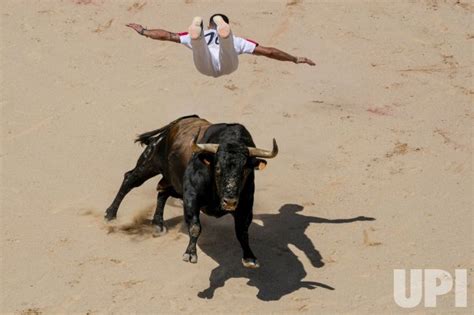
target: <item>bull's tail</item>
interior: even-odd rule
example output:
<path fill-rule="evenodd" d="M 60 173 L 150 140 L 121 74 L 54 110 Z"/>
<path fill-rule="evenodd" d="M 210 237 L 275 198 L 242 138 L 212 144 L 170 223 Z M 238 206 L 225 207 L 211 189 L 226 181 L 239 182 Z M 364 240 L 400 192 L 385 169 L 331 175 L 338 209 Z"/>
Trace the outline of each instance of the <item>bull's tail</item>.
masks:
<path fill-rule="evenodd" d="M 173 121 L 167 125 L 158 129 L 146 132 L 139 135 L 137 137 L 134 142 L 138 142 L 142 145 L 148 145 L 154 140 L 161 138 L 168 129 L 172 126 L 179 121 L 183 119 L 190 118 L 199 118 L 199 116 L 197 115 L 191 115 L 187 116 L 184 116 L 177 119 Z"/>
<path fill-rule="evenodd" d="M 155 138 L 159 137 L 169 126 L 170 125 L 168 125 L 161 128 L 151 131 L 146 132 L 139 135 L 137 137 L 134 142 L 138 142 L 142 145 L 149 145 L 151 141 Z"/>

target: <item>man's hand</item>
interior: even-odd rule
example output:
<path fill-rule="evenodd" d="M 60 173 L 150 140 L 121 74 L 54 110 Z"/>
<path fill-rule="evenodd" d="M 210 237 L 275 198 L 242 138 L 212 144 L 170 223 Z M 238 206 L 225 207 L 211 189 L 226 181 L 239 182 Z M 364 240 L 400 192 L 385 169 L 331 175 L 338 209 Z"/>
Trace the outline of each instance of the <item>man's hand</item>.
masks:
<path fill-rule="evenodd" d="M 297 57 L 295 64 L 296 62 L 296 64 L 305 63 L 309 65 L 313 66 L 317 65 L 310 59 L 305 57 Z"/>
<path fill-rule="evenodd" d="M 141 35 L 143 34 L 143 30 L 145 29 L 142 25 L 133 23 L 128 23 L 130 24 L 126 24 L 126 26 L 131 28 L 135 30 L 135 31 Z"/>

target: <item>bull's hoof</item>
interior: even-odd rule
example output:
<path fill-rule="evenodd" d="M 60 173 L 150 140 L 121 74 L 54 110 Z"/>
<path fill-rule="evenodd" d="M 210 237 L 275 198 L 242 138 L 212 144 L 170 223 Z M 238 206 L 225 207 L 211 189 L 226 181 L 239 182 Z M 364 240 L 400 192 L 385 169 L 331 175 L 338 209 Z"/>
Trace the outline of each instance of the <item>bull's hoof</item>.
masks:
<path fill-rule="evenodd" d="M 260 264 L 259 264 L 257 259 L 253 258 L 243 258 L 242 261 L 243 266 L 250 269 L 256 269 L 260 267 Z"/>
<path fill-rule="evenodd" d="M 111 221 L 115 219 L 116 219 L 116 213 L 112 212 L 108 210 L 107 210 L 105 215 L 104 218 L 107 221 Z"/>
<path fill-rule="evenodd" d="M 162 236 L 166 234 L 168 230 L 167 230 L 166 226 L 162 225 L 160 225 L 162 226 L 158 225 L 153 226 L 155 227 L 155 232 L 154 230 L 153 236 Z"/>
<path fill-rule="evenodd" d="M 197 263 L 198 257 L 197 259 L 197 254 L 188 253 L 184 253 L 186 254 L 183 254 L 183 261 L 193 263 Z"/>

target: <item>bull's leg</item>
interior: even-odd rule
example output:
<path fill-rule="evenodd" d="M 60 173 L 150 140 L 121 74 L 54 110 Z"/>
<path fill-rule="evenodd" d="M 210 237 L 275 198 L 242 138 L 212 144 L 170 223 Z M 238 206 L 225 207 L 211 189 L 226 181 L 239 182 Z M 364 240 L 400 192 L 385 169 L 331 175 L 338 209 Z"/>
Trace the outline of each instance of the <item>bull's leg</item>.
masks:
<path fill-rule="evenodd" d="M 112 203 L 108 208 L 105 215 L 105 219 L 112 220 L 116 218 L 117 212 L 120 205 L 125 196 L 129 193 L 132 189 L 141 185 L 147 180 L 159 174 L 159 169 L 153 162 L 150 158 L 153 148 L 149 146 L 145 150 L 140 157 L 135 168 L 125 173 L 124 179 L 118 192 Z"/>
<path fill-rule="evenodd" d="M 242 262 L 243 266 L 249 268 L 258 268 L 259 264 L 257 259 L 253 253 L 250 247 L 249 242 L 248 229 L 252 221 L 252 211 L 245 212 L 240 209 L 241 211 L 236 212 L 234 216 L 235 227 L 235 231 L 238 241 L 239 241 L 243 251 L 243 255 Z"/>
<path fill-rule="evenodd" d="M 125 196 L 134 188 L 139 186 L 143 184 L 147 180 L 159 174 L 148 169 L 136 168 L 132 170 L 125 173 L 123 182 L 117 194 L 112 203 L 108 208 L 105 215 L 105 219 L 112 220 L 116 218 L 117 212 L 120 205 Z"/>
<path fill-rule="evenodd" d="M 158 232 L 161 233 L 166 233 L 166 228 L 164 225 L 163 215 L 164 209 L 167 199 L 171 196 L 171 192 L 168 190 L 162 190 L 164 191 L 159 191 L 157 197 L 157 204 L 156 209 L 152 222 L 156 227 Z"/>
<path fill-rule="evenodd" d="M 197 263 L 197 251 L 196 247 L 197 241 L 201 232 L 201 226 L 199 218 L 199 213 L 200 209 L 193 204 L 194 203 L 188 201 L 184 201 L 184 215 L 186 223 L 188 227 L 188 231 L 190 239 L 186 250 L 183 256 L 183 260 L 189 262 L 193 263 Z"/>
<path fill-rule="evenodd" d="M 241 196 L 238 208 L 234 213 L 235 231 L 238 241 L 239 241 L 243 251 L 243 255 L 242 262 L 243 266 L 249 268 L 258 268 L 259 266 L 258 260 L 257 260 L 250 247 L 249 242 L 248 230 L 253 218 L 253 207 L 255 186 L 254 181 L 254 177 L 253 172 L 248 178 L 246 185 L 241 195 Z"/>

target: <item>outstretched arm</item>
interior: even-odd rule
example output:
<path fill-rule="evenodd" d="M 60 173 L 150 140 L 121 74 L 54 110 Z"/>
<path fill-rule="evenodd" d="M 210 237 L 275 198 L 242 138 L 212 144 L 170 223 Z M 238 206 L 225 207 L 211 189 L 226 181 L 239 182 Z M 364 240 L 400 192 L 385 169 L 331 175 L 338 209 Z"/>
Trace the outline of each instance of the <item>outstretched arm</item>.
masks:
<path fill-rule="evenodd" d="M 139 34 L 143 36 L 151 38 L 156 40 L 169 41 L 180 43 L 180 39 L 178 34 L 177 33 L 173 33 L 165 30 L 159 29 L 153 29 L 149 30 L 144 28 L 141 24 L 130 23 L 125 25 L 133 29 Z"/>
<path fill-rule="evenodd" d="M 258 45 L 255 49 L 253 53 L 253 54 L 258 55 L 264 56 L 269 58 L 278 60 L 283 61 L 290 61 L 298 64 L 301 63 L 305 63 L 312 66 L 315 66 L 315 63 L 311 60 L 305 57 L 299 57 L 293 56 L 287 53 L 276 48 L 270 47 L 266 47 Z"/>

